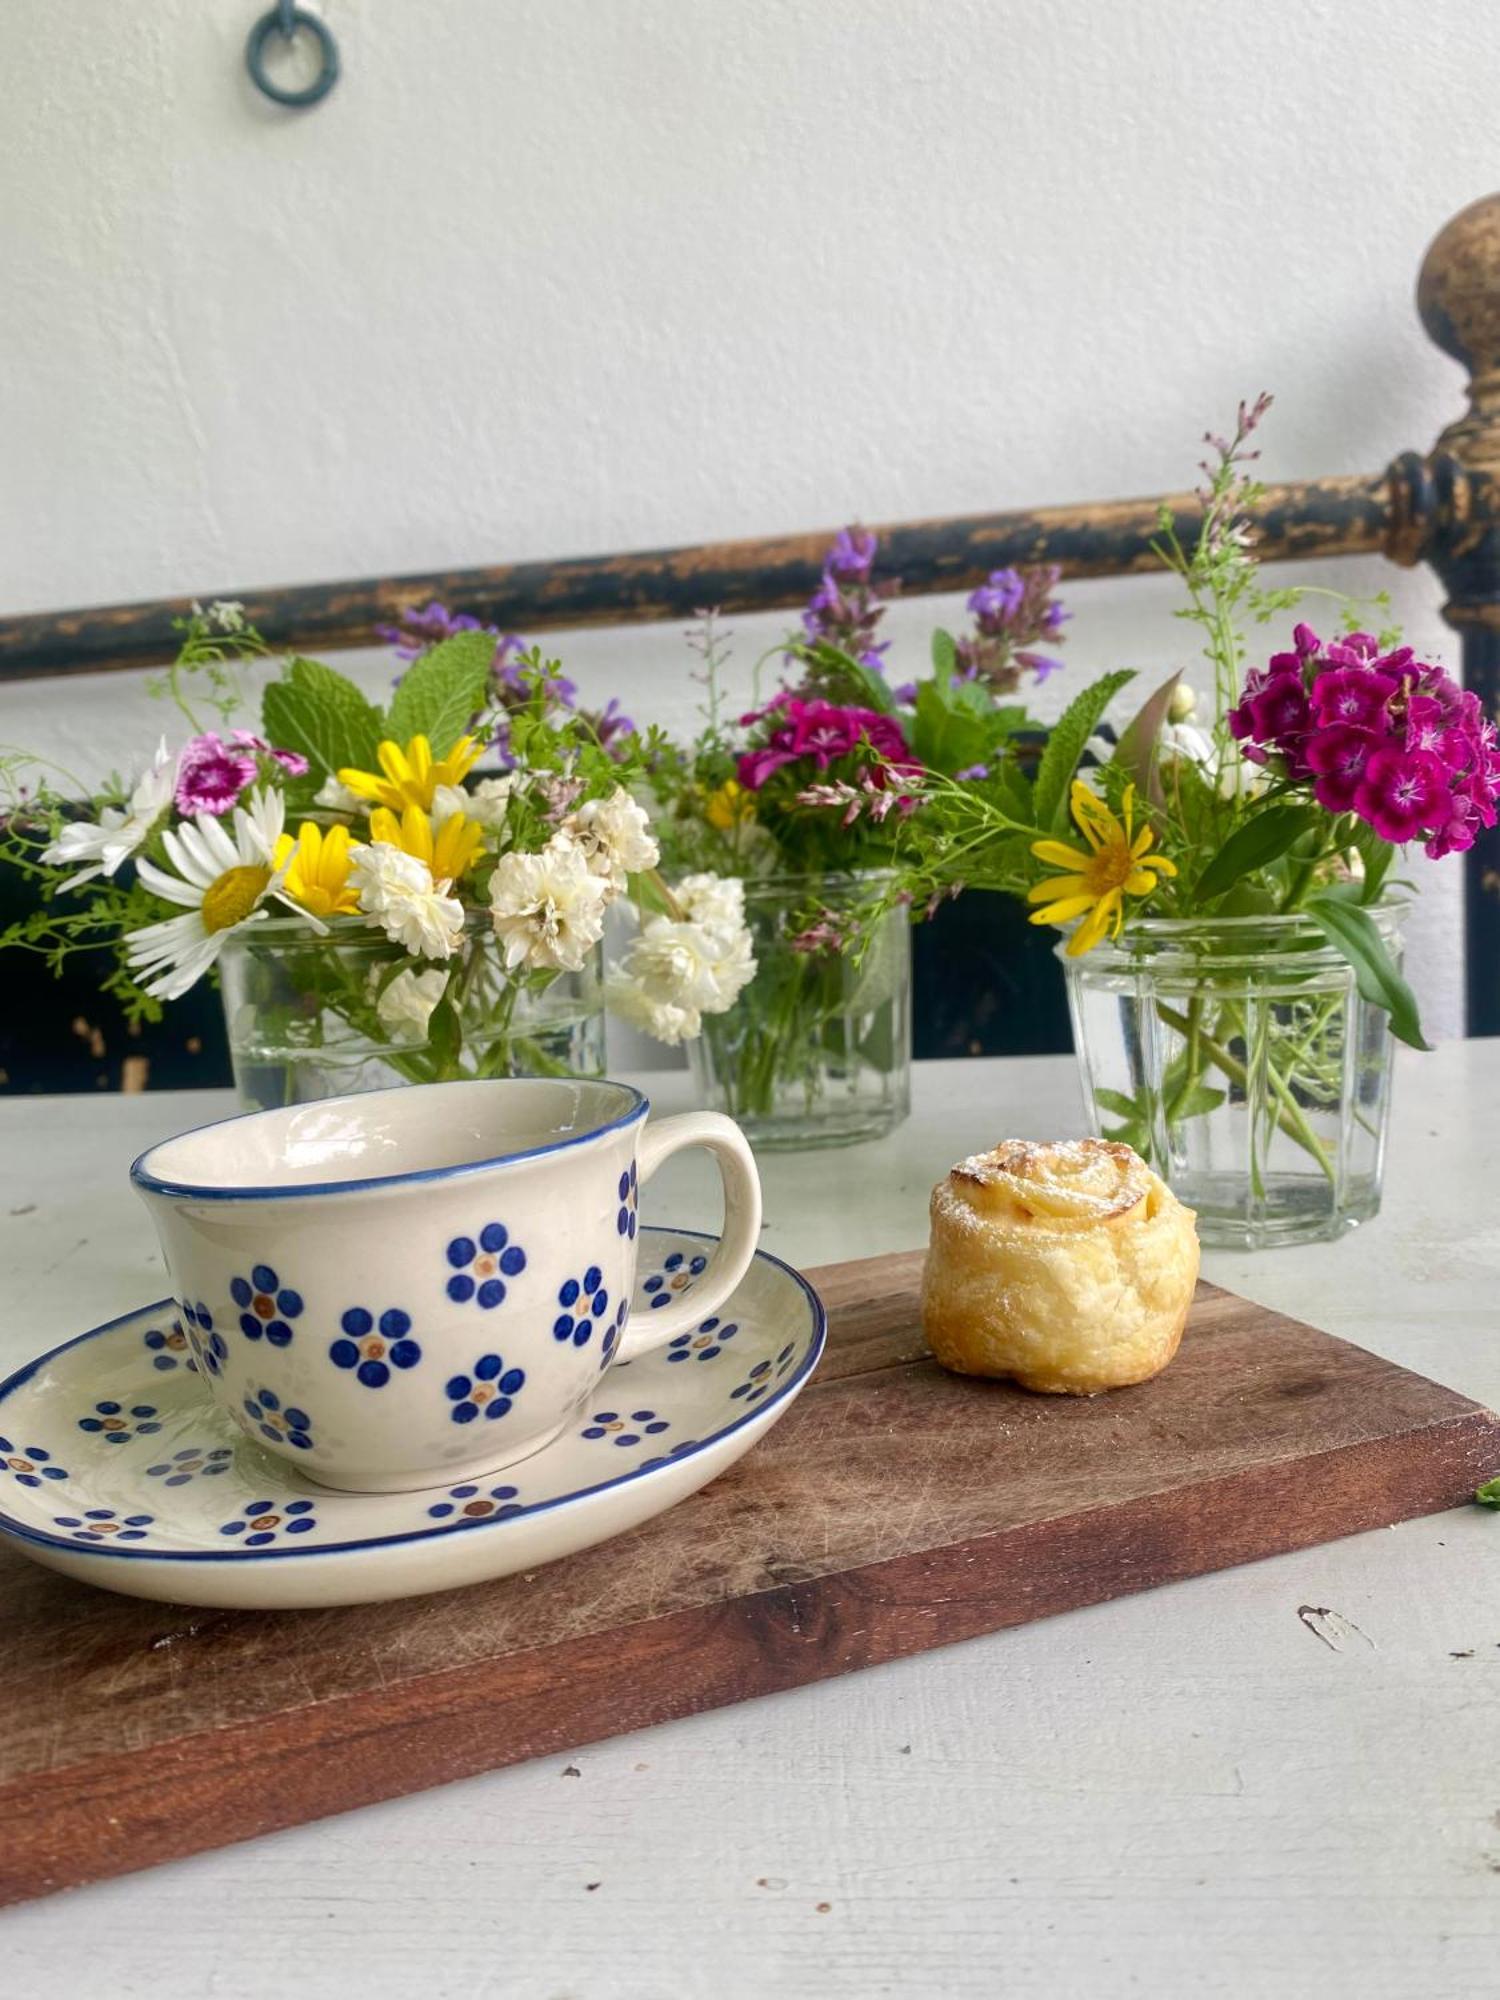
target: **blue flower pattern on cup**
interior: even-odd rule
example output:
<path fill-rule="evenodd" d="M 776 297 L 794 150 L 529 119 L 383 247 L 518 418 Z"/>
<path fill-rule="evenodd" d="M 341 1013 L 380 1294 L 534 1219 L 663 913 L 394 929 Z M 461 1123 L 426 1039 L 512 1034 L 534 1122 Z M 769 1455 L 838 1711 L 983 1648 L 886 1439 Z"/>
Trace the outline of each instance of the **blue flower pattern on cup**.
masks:
<path fill-rule="evenodd" d="M 263 1338 L 273 1347 L 287 1347 L 293 1339 L 292 1322 L 303 1312 L 303 1299 L 298 1291 L 282 1285 L 274 1268 L 261 1263 L 253 1266 L 249 1278 L 237 1274 L 231 1279 L 230 1290 L 234 1302 L 240 1309 L 240 1329 L 247 1339 L 257 1342 Z"/>
<path fill-rule="evenodd" d="M 598 1265 L 590 1265 L 580 1277 L 568 1277 L 559 1288 L 556 1298 L 561 1310 L 555 1318 L 552 1329 L 554 1337 L 559 1343 L 571 1342 L 575 1347 L 585 1347 L 609 1311 L 610 1295 L 604 1284 L 602 1271 Z"/>
<path fill-rule="evenodd" d="M 652 1409 L 642 1409 L 630 1413 L 627 1418 L 612 1410 L 596 1412 L 587 1426 L 578 1434 L 585 1440 L 602 1440 L 608 1438 L 618 1447 L 628 1448 L 640 1445 L 646 1436 L 660 1436 L 670 1428 L 670 1423 Z"/>
<path fill-rule="evenodd" d="M 101 1543 L 107 1540 L 136 1541 L 147 1539 L 146 1530 L 155 1518 L 149 1513 L 139 1513 L 121 1517 L 111 1508 L 88 1509 L 80 1516 L 54 1516 L 55 1524 L 69 1530 L 71 1540 L 87 1543 Z"/>
<path fill-rule="evenodd" d="M 507 1294 L 506 1279 L 513 1279 L 526 1269 L 527 1257 L 523 1247 L 511 1241 L 505 1224 L 493 1220 L 480 1229 L 477 1240 L 465 1235 L 453 1237 L 446 1246 L 446 1260 L 452 1271 L 446 1283 L 447 1296 L 457 1304 L 473 1301 L 480 1309 L 492 1310 L 502 1304 Z"/>
<path fill-rule="evenodd" d="M 357 1380 L 366 1387 L 379 1390 L 391 1380 L 391 1369 L 410 1370 L 422 1360 L 422 1345 L 411 1336 L 411 1318 L 405 1311 L 391 1306 L 382 1312 L 377 1326 L 373 1313 L 361 1305 L 345 1311 L 341 1319 L 342 1336 L 331 1343 L 328 1356 L 336 1368 L 354 1371 Z"/>
<path fill-rule="evenodd" d="M 91 1413 L 78 1420 L 78 1428 L 86 1433 L 100 1435 L 106 1444 L 125 1444 L 134 1437 L 154 1434 L 162 1429 L 156 1407 L 142 1403 L 130 1406 L 128 1410 L 117 1400 L 105 1399 L 96 1402 Z"/>
<path fill-rule="evenodd" d="M 312 1418 L 298 1406 L 283 1403 L 279 1396 L 269 1388 L 262 1386 L 254 1394 L 243 1398 L 243 1410 L 265 1439 L 274 1444 L 288 1444 L 299 1450 L 308 1450 L 312 1444 Z"/>
<path fill-rule="evenodd" d="M 171 1372 L 181 1366 L 194 1373 L 197 1365 L 190 1347 L 188 1336 L 180 1322 L 174 1322 L 169 1329 L 151 1328 L 143 1334 L 143 1344 L 153 1357 L 152 1367 L 159 1372 Z"/>
<path fill-rule="evenodd" d="M 280 1503 L 262 1499 L 249 1502 L 236 1517 L 222 1524 L 218 1533 L 227 1538 L 243 1538 L 242 1547 L 263 1547 L 272 1544 L 283 1536 L 300 1536 L 313 1530 L 317 1525 L 314 1515 L 314 1502 L 309 1499 L 296 1499 Z"/>
<path fill-rule="evenodd" d="M 692 1360 L 710 1362 L 718 1358 L 723 1350 L 723 1346 L 737 1335 L 740 1329 L 736 1321 L 723 1322 L 716 1316 L 710 1316 L 701 1322 L 696 1332 L 679 1335 L 668 1344 L 665 1358 L 670 1364 Z"/>
<path fill-rule="evenodd" d="M 523 1512 L 525 1508 L 517 1502 L 518 1488 L 510 1484 L 501 1484 L 482 1490 L 478 1484 L 464 1483 L 449 1488 L 449 1498 L 427 1505 L 426 1515 L 433 1520 L 446 1521 L 456 1528 L 467 1526 L 481 1520 L 510 1518 Z"/>
<path fill-rule="evenodd" d="M 648 1307 L 655 1309 L 670 1304 L 672 1295 L 684 1292 L 707 1267 L 708 1259 L 706 1255 L 694 1254 L 690 1258 L 683 1252 L 673 1252 L 664 1261 L 662 1271 L 647 1278 L 644 1282 L 643 1289 Z"/>
<path fill-rule="evenodd" d="M 181 1320 L 174 1328 L 174 1332 L 182 1333 L 185 1326 L 185 1337 L 191 1348 L 199 1368 L 211 1376 L 217 1376 L 228 1357 L 228 1347 L 222 1333 L 214 1328 L 211 1311 L 200 1302 L 196 1305 L 180 1304 Z"/>
<path fill-rule="evenodd" d="M 633 1241 L 637 1234 L 638 1223 L 637 1216 L 638 1194 L 637 1165 L 633 1159 L 629 1169 L 621 1174 L 618 1189 L 617 1233 Z"/>
<path fill-rule="evenodd" d="M 769 1390 L 789 1372 L 795 1355 L 795 1344 L 788 1344 L 781 1349 L 774 1363 L 764 1360 L 754 1365 L 743 1382 L 730 1391 L 731 1398 L 753 1404 L 762 1399 Z"/>
<path fill-rule="evenodd" d="M 526 1379 L 524 1371 L 518 1367 L 506 1368 L 502 1355 L 491 1352 L 480 1356 L 468 1374 L 455 1374 L 445 1385 L 445 1393 L 450 1403 L 450 1417 L 454 1424 L 467 1424 L 482 1416 L 490 1422 L 507 1416 Z"/>
<path fill-rule="evenodd" d="M 145 1468 L 147 1477 L 161 1479 L 166 1487 L 176 1487 L 189 1483 L 195 1478 L 223 1474 L 232 1468 L 233 1447 L 190 1446 L 177 1451 L 171 1459 Z"/>
<path fill-rule="evenodd" d="M 598 1366 L 601 1373 L 610 1364 L 629 1315 L 629 1300 L 621 1297 L 611 1322 L 605 1329 Z"/>
<path fill-rule="evenodd" d="M 22 1487 L 39 1488 L 44 1480 L 58 1481 L 68 1478 L 67 1470 L 56 1463 L 48 1450 L 35 1446 L 17 1447 L 7 1438 L 0 1435 L 0 1470 L 5 1470 Z"/>

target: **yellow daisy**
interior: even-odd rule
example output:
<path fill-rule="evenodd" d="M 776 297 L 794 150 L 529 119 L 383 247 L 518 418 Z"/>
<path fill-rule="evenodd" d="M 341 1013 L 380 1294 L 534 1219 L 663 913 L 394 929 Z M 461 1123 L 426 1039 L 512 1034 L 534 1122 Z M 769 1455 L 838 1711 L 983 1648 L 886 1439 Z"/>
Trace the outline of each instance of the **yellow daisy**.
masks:
<path fill-rule="evenodd" d="M 303 908 L 320 917 L 358 913 L 358 892 L 349 880 L 352 857 L 357 848 L 345 826 L 336 823 L 325 830 L 315 822 L 304 821 L 295 838 L 283 832 L 275 848 L 275 865 L 286 868 L 284 890 Z"/>
<path fill-rule="evenodd" d="M 1126 788 L 1120 818 L 1081 780 L 1073 781 L 1070 810 L 1087 844 L 1086 851 L 1051 838 L 1033 842 L 1031 852 L 1043 861 L 1070 871 L 1032 886 L 1027 901 L 1046 905 L 1031 914 L 1032 924 L 1063 924 L 1082 917 L 1066 947 L 1067 956 L 1082 956 L 1107 934 L 1118 937 L 1123 923 L 1125 894 L 1144 898 L 1158 886 L 1159 875 L 1176 876 L 1176 865 L 1165 856 L 1149 854 L 1155 835 L 1149 824 L 1133 835 L 1134 786 Z"/>
<path fill-rule="evenodd" d="M 471 867 L 483 849 L 483 829 L 460 812 L 447 816 L 435 830 L 428 814 L 409 804 L 400 817 L 386 807 L 377 807 L 370 815 L 370 833 L 373 841 L 384 842 L 426 863 L 435 881 L 455 882 Z"/>
<path fill-rule="evenodd" d="M 398 813 L 413 805 L 425 812 L 431 808 L 438 785 L 458 786 L 477 761 L 480 753 L 474 738 L 464 735 L 444 758 L 434 760 L 427 737 L 418 733 L 403 748 L 390 739 L 380 742 L 377 754 L 383 775 L 348 767 L 338 770 L 338 780 L 358 796 Z"/>

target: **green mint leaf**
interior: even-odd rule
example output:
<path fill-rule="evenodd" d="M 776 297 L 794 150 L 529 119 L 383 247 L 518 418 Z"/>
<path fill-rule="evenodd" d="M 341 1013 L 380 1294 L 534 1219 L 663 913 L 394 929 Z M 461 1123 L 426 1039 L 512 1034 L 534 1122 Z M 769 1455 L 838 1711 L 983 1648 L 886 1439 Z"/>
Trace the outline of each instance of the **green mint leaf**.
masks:
<path fill-rule="evenodd" d="M 495 635 L 484 631 L 462 632 L 433 646 L 408 667 L 392 698 L 388 725 L 390 737 L 403 747 L 418 733 L 427 737 L 434 759 L 446 757 L 484 701 L 496 645 Z"/>
<path fill-rule="evenodd" d="M 1197 879 L 1194 895 L 1204 902 L 1212 901 L 1236 887 L 1244 877 L 1280 858 L 1313 824 L 1318 810 L 1305 804 L 1273 804 L 1251 814 L 1227 838 Z"/>
<path fill-rule="evenodd" d="M 1376 925 L 1365 909 L 1326 893 L 1309 898 L 1302 908 L 1346 958 L 1354 969 L 1358 990 L 1365 999 L 1389 1012 L 1392 1033 L 1415 1049 L 1426 1051 L 1430 1046 L 1423 1038 L 1416 999 L 1392 960 Z"/>
<path fill-rule="evenodd" d="M 342 767 L 376 769 L 376 751 L 383 732 L 381 713 L 349 679 L 321 662 L 297 656 L 291 661 L 284 677 L 267 685 L 262 698 L 262 728 L 265 739 L 277 747 L 291 749 L 309 758 L 314 786 Z"/>
<path fill-rule="evenodd" d="M 1129 670 L 1107 674 L 1081 692 L 1050 731 L 1035 783 L 1035 817 L 1037 826 L 1059 832 L 1067 830 L 1070 785 L 1086 746 L 1114 696 L 1135 677 Z"/>

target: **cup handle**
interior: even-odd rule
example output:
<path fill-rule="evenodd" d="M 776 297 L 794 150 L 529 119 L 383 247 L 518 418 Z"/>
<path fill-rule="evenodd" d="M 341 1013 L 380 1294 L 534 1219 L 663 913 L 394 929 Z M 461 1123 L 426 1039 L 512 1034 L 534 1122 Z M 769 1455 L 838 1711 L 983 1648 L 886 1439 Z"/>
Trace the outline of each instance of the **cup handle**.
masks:
<path fill-rule="evenodd" d="M 720 1242 L 704 1273 L 683 1298 L 645 1316 L 645 1325 L 628 1324 L 613 1360 L 628 1361 L 654 1351 L 718 1310 L 740 1283 L 758 1247 L 762 1215 L 762 1192 L 751 1147 L 738 1126 L 719 1113 L 703 1112 L 674 1116 L 645 1126 L 638 1149 L 638 1179 L 644 1184 L 667 1158 L 687 1147 L 703 1146 L 715 1157 L 723 1185 L 724 1217 Z"/>

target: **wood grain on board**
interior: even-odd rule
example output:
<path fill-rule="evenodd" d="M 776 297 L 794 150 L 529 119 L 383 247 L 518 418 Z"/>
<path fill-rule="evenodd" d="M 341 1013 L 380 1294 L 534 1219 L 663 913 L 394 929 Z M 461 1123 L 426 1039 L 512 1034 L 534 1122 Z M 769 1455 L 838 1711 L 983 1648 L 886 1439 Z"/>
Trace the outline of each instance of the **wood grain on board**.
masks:
<path fill-rule="evenodd" d="M 1157 1381 L 1092 1400 L 1053 1399 L 943 1374 L 925 1354 L 916 1309 L 921 1256 L 910 1252 L 812 1272 L 831 1312 L 829 1354 L 799 1402 L 740 1465 L 659 1520 L 531 1575 L 396 1604 L 282 1614 L 189 1611 L 103 1594 L 0 1551 L 0 1826 L 0 1902 L 42 1894 L 701 1710 L 843 1673 L 1118 1595 L 1457 1504 L 1500 1465 L 1500 1420 L 1466 1399 L 1361 1350 L 1205 1285 L 1177 1360 Z"/>

